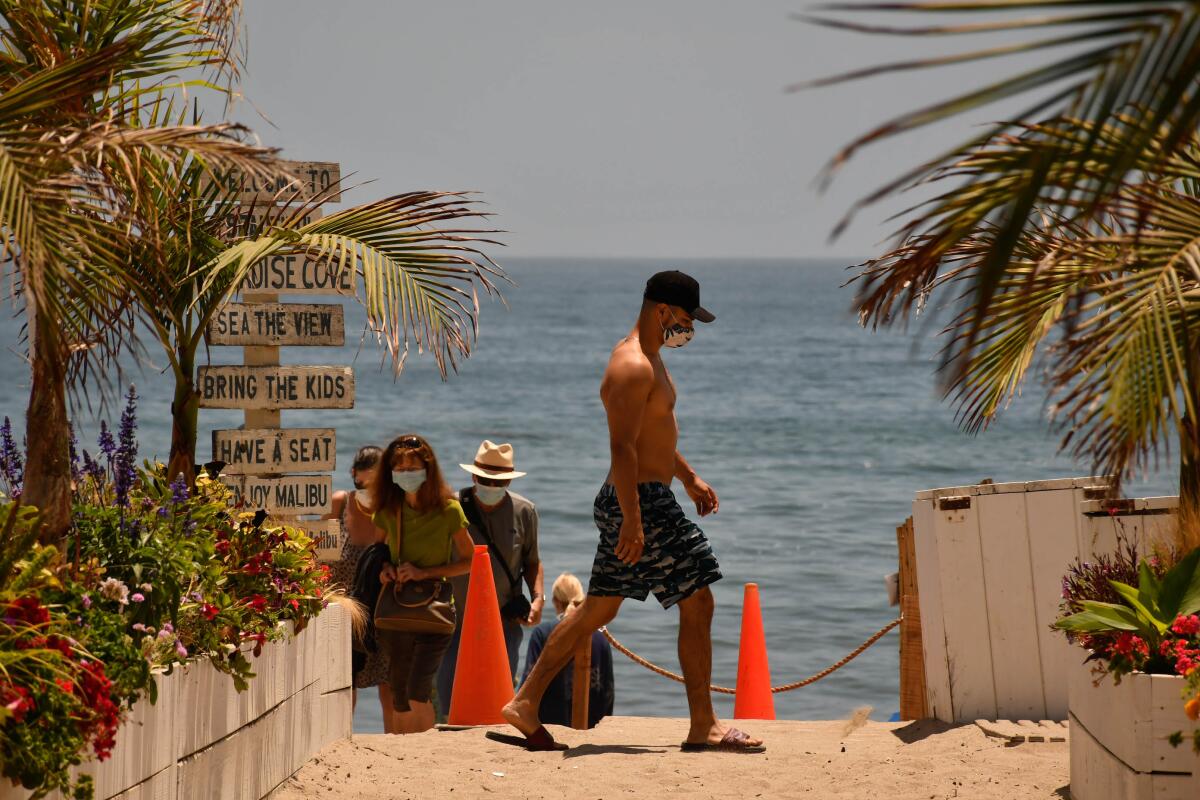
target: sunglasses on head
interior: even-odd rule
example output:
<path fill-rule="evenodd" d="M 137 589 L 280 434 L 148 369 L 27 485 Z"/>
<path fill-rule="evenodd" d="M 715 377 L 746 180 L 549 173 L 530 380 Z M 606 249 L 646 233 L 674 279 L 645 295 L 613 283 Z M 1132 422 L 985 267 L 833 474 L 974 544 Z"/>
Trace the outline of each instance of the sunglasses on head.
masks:
<path fill-rule="evenodd" d="M 424 446 L 422 442 L 417 436 L 407 436 L 399 439 L 396 445 L 400 448 L 407 449 L 420 449 Z"/>

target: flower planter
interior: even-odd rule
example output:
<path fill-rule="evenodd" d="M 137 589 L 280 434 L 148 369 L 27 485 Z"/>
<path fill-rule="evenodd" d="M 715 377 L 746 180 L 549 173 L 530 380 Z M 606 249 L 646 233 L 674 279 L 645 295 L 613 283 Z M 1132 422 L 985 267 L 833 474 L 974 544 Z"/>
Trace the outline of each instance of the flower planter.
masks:
<path fill-rule="evenodd" d="M 1188 744 L 1173 747 L 1167 739 L 1175 731 L 1191 731 L 1195 724 L 1184 714 L 1182 694 L 1185 679 L 1179 677 L 1136 673 L 1125 676 L 1118 686 L 1108 677 L 1095 686 L 1090 664 L 1083 663 L 1084 653 L 1077 649 L 1069 676 L 1070 750 L 1071 795 L 1074 800 L 1195 800 L 1199 795 L 1196 784 L 1200 777 L 1193 775 L 1200 763 Z"/>
<path fill-rule="evenodd" d="M 229 676 L 218 672 L 206 661 L 193 663 L 168 675 L 157 675 L 158 701 L 152 706 L 147 699 L 139 702 L 119 732 L 111 759 L 84 764 L 78 771 L 95 777 L 95 800 L 190 800 L 194 798 L 258 800 L 271 792 L 324 746 L 352 733 L 349 615 L 335 603 L 309 622 L 308 627 L 290 639 L 264 646 L 261 656 L 251 660 L 256 675 L 246 692 L 237 693 Z M 5 783 L 0 786 L 0 800 L 25 800 L 31 793 Z"/>

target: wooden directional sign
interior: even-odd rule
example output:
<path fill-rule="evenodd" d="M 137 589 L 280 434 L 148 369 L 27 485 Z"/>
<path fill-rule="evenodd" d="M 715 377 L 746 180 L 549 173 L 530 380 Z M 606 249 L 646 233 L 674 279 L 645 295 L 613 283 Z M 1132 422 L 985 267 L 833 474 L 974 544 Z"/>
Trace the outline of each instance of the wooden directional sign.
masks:
<path fill-rule="evenodd" d="M 247 509 L 265 509 L 268 513 L 281 515 L 324 514 L 331 510 L 332 478 L 327 475 L 309 475 L 274 478 L 263 478 L 248 476 L 226 475 L 222 472 L 221 481 L 233 491 L 236 500 L 244 500 Z"/>
<path fill-rule="evenodd" d="M 258 204 L 249 206 L 235 206 L 235 210 L 225 218 L 225 226 L 221 234 L 225 238 L 255 237 L 261 233 L 268 221 L 273 225 L 277 225 L 284 220 L 291 220 L 296 213 L 296 208 L 275 206 L 264 204 Z M 322 208 L 309 209 L 298 221 L 301 226 L 323 218 Z"/>
<path fill-rule="evenodd" d="M 341 269 L 327 260 L 317 261 L 301 253 L 275 255 L 259 261 L 252 265 L 240 289 L 244 292 L 277 293 L 318 295 L 354 295 L 355 276 L 352 264 Z"/>
<path fill-rule="evenodd" d="M 313 346 L 342 346 L 344 342 L 344 308 L 338 304 L 251 304 L 229 303 L 218 311 L 206 330 L 207 342 L 212 345 L 255 346 L 279 346 L 290 345 Z"/>
<path fill-rule="evenodd" d="M 219 181 L 227 190 L 237 192 L 236 199 L 241 203 L 306 202 L 325 190 L 340 183 L 340 165 L 335 162 L 310 162 L 282 160 L 278 162 L 280 173 L 266 179 L 246 175 L 236 169 L 219 175 Z M 329 202 L 340 202 L 340 190 L 322 200 Z"/>
<path fill-rule="evenodd" d="M 343 366 L 208 366 L 199 368 L 197 382 L 200 395 L 200 407 L 233 409 L 334 408 L 352 408 L 354 403 L 354 378 L 352 368 Z"/>
<path fill-rule="evenodd" d="M 339 520 L 317 520 L 311 521 L 304 520 L 287 524 L 301 528 L 313 539 L 316 546 L 318 560 L 325 561 L 337 561 L 341 556 L 341 526 Z M 341 587 L 345 590 L 350 587 Z"/>
<path fill-rule="evenodd" d="M 303 472 L 323 472 L 335 469 L 336 437 L 334 429 L 217 429 L 212 433 L 212 459 L 226 463 L 222 473 L 235 474 L 273 474 Z"/>

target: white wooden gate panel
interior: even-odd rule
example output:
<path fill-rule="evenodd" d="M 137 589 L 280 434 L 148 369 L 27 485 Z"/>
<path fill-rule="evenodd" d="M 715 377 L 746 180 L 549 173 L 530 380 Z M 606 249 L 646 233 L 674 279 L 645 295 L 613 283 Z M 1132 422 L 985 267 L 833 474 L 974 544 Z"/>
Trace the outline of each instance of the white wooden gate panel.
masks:
<path fill-rule="evenodd" d="M 943 620 L 945 628 L 946 652 L 955 716 L 959 719 L 995 719 L 997 710 L 990 640 L 988 634 L 990 628 L 979 533 L 977 497 L 966 495 L 960 502 L 969 503 L 965 507 L 953 508 L 954 500 L 942 497 L 933 505 L 934 529 L 939 561 Z"/>
<path fill-rule="evenodd" d="M 1026 512 L 1026 494 L 1022 491 L 979 495 L 979 529 L 989 620 L 990 643 L 997 710 L 1003 709 L 1005 718 L 1037 720 L 1047 719 L 1040 654 L 1041 643 L 1036 629 L 1027 623 L 1036 616 Z"/>
<path fill-rule="evenodd" d="M 939 563 L 933 523 L 933 502 L 919 499 L 913 502 L 914 538 L 921 617 L 922 641 L 927 693 L 927 706 L 932 717 L 943 720 L 955 719 L 946 654 L 945 628 L 943 622 Z"/>

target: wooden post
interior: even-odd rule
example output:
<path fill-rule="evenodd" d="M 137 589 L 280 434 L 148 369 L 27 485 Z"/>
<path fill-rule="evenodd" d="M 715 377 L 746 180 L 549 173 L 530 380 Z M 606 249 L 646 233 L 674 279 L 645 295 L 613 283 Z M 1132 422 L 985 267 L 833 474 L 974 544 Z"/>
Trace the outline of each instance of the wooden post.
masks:
<path fill-rule="evenodd" d="M 590 634 L 581 638 L 580 643 L 577 647 L 573 659 L 572 725 L 576 729 L 584 730 L 588 728 L 590 687 L 591 679 L 591 644 L 592 636 Z"/>
<path fill-rule="evenodd" d="M 344 342 L 344 313 L 340 304 L 280 303 L 280 294 L 354 295 L 353 270 L 336 271 L 327 263 L 319 264 L 302 254 L 275 255 L 254 264 L 239 290 L 241 302 L 228 302 L 209 324 L 206 335 L 210 345 L 242 346 L 244 364 L 200 367 L 201 408 L 244 409 L 244 425 L 238 429 L 213 432 L 213 458 L 227 463 L 221 479 L 252 507 L 267 509 L 273 518 L 307 529 L 316 542 L 318 559 L 337 559 L 340 549 L 338 522 L 310 519 L 330 511 L 333 479 L 327 474 L 336 464 L 336 432 L 332 429 L 283 429 L 281 409 L 352 408 L 354 401 L 353 369 L 347 366 L 280 366 L 280 346 L 341 346 Z M 334 162 L 281 162 L 282 172 L 265 179 L 233 171 L 215 178 L 243 204 L 228 214 L 226 236 L 256 236 L 264 227 L 286 217 L 295 220 L 301 211 L 271 204 L 307 203 L 318 196 L 325 202 L 340 202 L 340 166 Z M 304 210 L 302 225 L 322 217 L 319 207 Z"/>
<path fill-rule="evenodd" d="M 900 605 L 902 617 L 900 628 L 900 716 L 903 720 L 923 719 L 928 716 L 924 662 L 916 563 L 913 520 L 910 516 L 903 525 L 896 528 L 899 562 Z"/>

